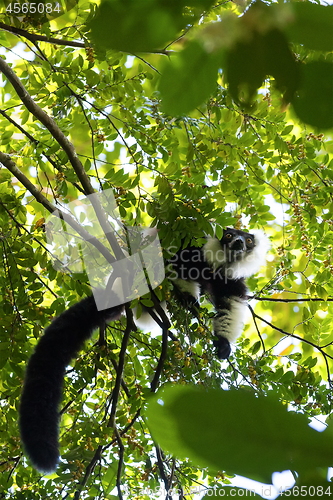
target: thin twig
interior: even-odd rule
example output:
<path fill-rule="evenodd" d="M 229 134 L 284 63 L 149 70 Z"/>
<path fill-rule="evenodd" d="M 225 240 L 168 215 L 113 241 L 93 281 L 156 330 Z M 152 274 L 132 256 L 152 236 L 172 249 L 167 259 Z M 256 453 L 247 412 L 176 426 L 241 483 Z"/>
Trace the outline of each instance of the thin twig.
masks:
<path fill-rule="evenodd" d="M 166 491 L 168 492 L 169 488 L 169 484 L 168 479 L 165 473 L 164 469 L 164 465 L 163 461 L 162 452 L 161 448 L 157 445 L 155 445 L 155 449 L 157 458 L 157 461 L 161 478 L 164 483 Z"/>
<path fill-rule="evenodd" d="M 257 331 L 257 333 L 260 339 L 262 346 L 264 354 L 266 352 L 265 345 L 264 341 L 259 330 L 256 319 L 256 315 L 253 308 L 252 308 L 250 304 L 247 304 L 252 314 L 254 323 Z"/>
<path fill-rule="evenodd" d="M 119 460 L 118 464 L 117 473 L 116 485 L 118 493 L 119 500 L 123 500 L 123 498 L 121 490 L 121 476 L 124 458 L 124 446 L 122 442 L 121 437 L 119 433 L 117 428 L 115 427 L 114 429 L 119 447 Z"/>
<path fill-rule="evenodd" d="M 325 361 L 329 384 L 332 385 L 332 383 L 330 373 L 330 369 L 328 363 L 327 358 L 333 359 L 333 356 L 330 355 L 324 351 L 323 347 L 321 347 L 306 339 L 294 334 L 284 331 L 284 330 L 277 327 L 262 317 L 255 313 L 254 312 L 255 317 L 262 321 L 268 325 L 275 330 L 278 331 L 284 335 L 291 337 L 306 343 L 310 345 L 319 351 L 323 357 Z"/>
<path fill-rule="evenodd" d="M 307 298 L 300 298 L 286 299 L 267 297 L 263 297 L 251 296 L 253 297 L 249 297 L 249 299 L 254 299 L 260 301 L 284 302 L 286 303 L 299 302 L 326 302 L 333 301 L 333 298 L 329 298 L 325 299 L 316 297 L 314 298 L 311 297 Z"/>
<path fill-rule="evenodd" d="M 159 378 L 160 378 L 167 355 L 168 341 L 168 328 L 165 326 L 163 326 L 162 331 L 162 347 L 160 357 L 156 368 L 154 377 L 151 384 L 151 392 L 155 392 L 158 386 L 159 382 Z"/>

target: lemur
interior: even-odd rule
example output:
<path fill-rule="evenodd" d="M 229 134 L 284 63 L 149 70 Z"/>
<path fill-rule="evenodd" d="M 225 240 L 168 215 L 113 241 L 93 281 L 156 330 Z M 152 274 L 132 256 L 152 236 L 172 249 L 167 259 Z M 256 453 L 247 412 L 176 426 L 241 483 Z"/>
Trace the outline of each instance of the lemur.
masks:
<path fill-rule="evenodd" d="M 62 390 L 66 367 L 82 348 L 86 340 L 90 338 L 95 329 L 107 322 L 119 319 L 123 313 L 124 304 L 98 311 L 93 295 L 83 299 L 56 317 L 46 329 L 28 363 L 25 376 L 19 411 L 19 425 L 24 448 L 34 467 L 43 472 L 51 472 L 55 470 L 59 459 L 59 407 L 62 397 Z M 172 268 L 170 278 L 181 293 L 189 294 L 197 300 L 202 293 L 207 294 L 215 309 L 216 313 L 213 319 L 214 343 L 218 359 L 227 359 L 231 351 L 231 344 L 242 334 L 244 317 L 247 305 L 247 290 L 245 279 L 258 271 L 265 262 L 266 254 L 269 248 L 269 238 L 261 231 L 245 232 L 240 230 L 225 228 L 222 239 L 208 236 L 202 248 L 190 245 L 180 250 L 168 261 Z M 117 298 L 115 290 L 111 290 L 108 302 L 112 304 L 112 298 Z"/>

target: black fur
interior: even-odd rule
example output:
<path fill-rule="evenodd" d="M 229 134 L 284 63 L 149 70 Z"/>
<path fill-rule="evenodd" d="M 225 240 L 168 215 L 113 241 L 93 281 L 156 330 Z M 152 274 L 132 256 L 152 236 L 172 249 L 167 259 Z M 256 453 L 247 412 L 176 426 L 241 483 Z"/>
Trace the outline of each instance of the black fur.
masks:
<path fill-rule="evenodd" d="M 59 457 L 59 448 L 58 444 L 59 434 L 59 407 L 62 397 L 63 382 L 66 368 L 82 347 L 85 341 L 90 338 L 94 330 L 106 321 L 118 319 L 124 306 L 98 311 L 93 296 L 89 296 L 71 307 L 55 319 L 45 331 L 29 361 L 27 367 L 19 411 L 19 425 L 24 448 L 34 467 L 43 472 L 51 472 L 55 470 Z"/>
<path fill-rule="evenodd" d="M 213 340 L 213 344 L 216 349 L 216 356 L 220 359 L 228 359 L 231 353 L 231 347 L 230 342 L 226 338 L 221 336 L 217 336 L 217 339 Z"/>

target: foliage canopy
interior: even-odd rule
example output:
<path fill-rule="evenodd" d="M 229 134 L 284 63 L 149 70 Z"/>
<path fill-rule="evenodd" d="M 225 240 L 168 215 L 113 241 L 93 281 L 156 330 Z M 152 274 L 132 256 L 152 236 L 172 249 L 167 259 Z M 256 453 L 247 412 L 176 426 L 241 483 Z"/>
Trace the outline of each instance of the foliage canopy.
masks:
<path fill-rule="evenodd" d="M 268 482 L 273 471 L 292 469 L 299 475 L 295 485 L 328 489 L 327 469 L 332 463 L 332 425 L 321 434 L 307 426 L 309 419 L 325 421 L 332 411 L 333 301 L 333 150 L 332 37 L 333 7 L 306 2 L 236 4 L 199 0 L 96 1 L 71 0 L 60 2 L 63 12 L 31 12 L 32 2 L 17 2 L 19 14 L 8 1 L 0 13 L 1 72 L 0 141 L 0 240 L 3 256 L 0 266 L 1 472 L 0 493 L 3 498 L 139 498 L 158 498 L 157 488 L 177 488 L 177 498 L 193 498 L 194 487 L 203 494 L 229 487 L 233 473 Z M 61 431 L 62 460 L 55 474 L 42 478 L 29 465 L 21 449 L 17 425 L 17 412 L 25 365 L 44 329 L 54 317 L 90 291 L 87 275 L 54 269 L 46 240 L 44 221 L 49 213 L 83 196 L 112 188 L 125 226 L 157 226 L 165 255 L 185 242 L 202 240 L 204 233 L 221 235 L 224 226 L 263 228 L 273 241 L 267 267 L 248 281 L 251 296 L 248 321 L 229 361 L 219 362 L 214 356 L 211 333 L 212 306 L 203 299 L 199 319 L 178 306 L 167 278 L 155 292 L 157 299 L 167 299 L 171 328 L 165 322 L 150 333 L 128 329 L 126 318 L 98 332 L 69 369 L 64 388 Z M 153 297 L 146 296 L 141 302 L 150 307 Z"/>

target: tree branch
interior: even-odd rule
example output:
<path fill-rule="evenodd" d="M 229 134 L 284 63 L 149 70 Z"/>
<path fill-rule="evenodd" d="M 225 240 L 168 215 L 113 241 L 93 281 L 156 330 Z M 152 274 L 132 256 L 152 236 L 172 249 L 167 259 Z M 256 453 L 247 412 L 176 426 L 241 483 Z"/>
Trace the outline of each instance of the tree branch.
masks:
<path fill-rule="evenodd" d="M 133 322 L 133 316 L 132 312 L 128 306 L 126 306 L 126 318 L 127 322 L 120 350 L 118 367 L 115 385 L 112 396 L 112 406 L 109 419 L 108 426 L 115 428 L 115 417 L 120 391 L 125 363 L 126 350 L 127 346 L 130 336 L 131 331 L 136 328 Z"/>
<path fill-rule="evenodd" d="M 169 482 L 164 470 L 164 465 L 162 455 L 162 451 L 160 447 L 156 444 L 155 447 L 156 454 L 158 466 L 160 474 L 160 476 L 164 484 L 165 488 L 168 493 L 169 490 Z M 168 497 L 169 496 L 167 492 L 167 499 Z"/>
<path fill-rule="evenodd" d="M 96 465 L 97 461 L 101 459 L 102 453 L 106 450 L 116 442 L 119 441 L 117 437 L 108 444 L 109 445 L 103 446 L 99 445 L 92 459 L 88 465 L 83 479 L 81 483 L 80 488 L 76 493 L 78 496 L 79 499 L 80 493 L 84 487 L 87 483 L 89 477 L 93 471 Z M 138 417 L 140 416 L 141 408 L 139 408 L 130 423 L 120 432 L 118 430 L 118 436 L 120 437 L 124 435 L 134 424 Z"/>
<path fill-rule="evenodd" d="M 257 314 L 253 311 L 253 316 L 262 321 L 268 325 L 275 330 L 278 331 L 284 335 L 291 337 L 306 343 L 310 345 L 319 351 L 323 357 L 325 361 L 329 384 L 332 385 L 332 382 L 330 378 L 330 369 L 327 360 L 327 358 L 333 359 L 333 356 L 332 356 L 325 352 L 323 347 L 319 346 L 312 342 L 306 339 L 292 333 L 287 332 L 277 327 Z"/>
<path fill-rule="evenodd" d="M 21 125 L 17 123 L 4 111 L 0 109 L 0 114 L 5 118 L 23 134 L 36 146 L 41 143 L 36 139 L 24 129 Z M 59 165 L 44 151 L 42 151 L 42 153 L 47 159 L 55 169 L 61 172 L 66 176 L 66 171 Z M 89 194 L 84 191 L 84 190 L 81 186 L 76 183 L 71 181 L 72 185 L 81 192 L 86 195 Z"/>
<path fill-rule="evenodd" d="M 312 297 L 306 298 L 300 298 L 286 299 L 280 298 L 266 297 L 262 297 L 252 296 L 247 298 L 252 299 L 254 299 L 260 301 L 285 302 L 283 303 L 302 302 L 313 302 L 311 301 L 328 302 L 333 301 L 333 298 L 322 299 L 317 297 L 313 298 Z"/>
<path fill-rule="evenodd" d="M 51 37 L 47 37 L 43 35 L 38 35 L 27 31 L 23 29 L 1 23 L 0 24 L 0 29 L 19 35 L 24 37 L 32 42 L 40 41 L 53 44 L 62 45 L 81 48 L 85 48 L 85 44 L 83 42 L 79 42 L 67 40 L 63 40 Z"/>
<path fill-rule="evenodd" d="M 118 493 L 119 500 L 123 500 L 123 498 L 121 490 L 121 476 L 124 458 L 124 446 L 122 442 L 121 437 L 117 428 L 115 427 L 114 429 L 119 447 L 119 460 L 118 464 L 117 473 L 116 485 Z"/>
<path fill-rule="evenodd" d="M 31 97 L 16 74 L 4 60 L 0 57 L 0 70 L 12 85 L 22 102 L 31 113 L 46 127 L 62 148 L 67 155 L 70 162 L 74 170 L 78 177 L 85 192 L 89 194 L 96 194 L 93 188 L 81 162 L 76 153 L 74 146 L 67 138 L 58 126 L 53 118 L 48 115 L 45 111 L 41 109 Z M 114 235 L 111 227 L 101 206 L 97 197 L 92 197 L 90 200 L 98 219 L 102 229 L 112 248 L 116 256 L 119 260 L 125 257 Z"/>
<path fill-rule="evenodd" d="M 151 392 L 155 392 L 158 386 L 159 380 L 160 377 L 162 372 L 165 360 L 167 356 L 168 342 L 168 328 L 167 326 L 163 326 L 162 331 L 162 347 L 160 357 L 156 368 L 154 377 L 151 384 Z"/>
<path fill-rule="evenodd" d="M 14 175 L 35 198 L 40 203 L 51 213 L 58 211 L 60 218 L 70 225 L 77 233 L 81 235 L 84 240 L 89 242 L 94 245 L 110 264 L 115 263 L 115 259 L 108 250 L 98 239 L 94 237 L 79 224 L 76 221 L 72 216 L 62 211 L 51 203 L 38 189 L 21 171 L 16 165 L 9 155 L 0 152 L 0 162 Z"/>
<path fill-rule="evenodd" d="M 264 354 L 266 352 L 265 345 L 264 341 L 259 330 L 256 319 L 257 319 L 254 310 L 250 304 L 248 303 L 247 305 L 251 312 L 253 319 L 257 332 L 258 335 L 262 345 L 263 350 Z"/>
<path fill-rule="evenodd" d="M 29 94 L 18 77 L 6 62 L 0 57 L 0 70 L 12 85 L 18 96 L 26 107 L 49 131 L 66 153 L 86 193 L 91 194 L 95 193 L 95 192 L 85 171 L 81 162 L 77 156 L 73 145 L 67 138 L 58 126 L 53 118 L 49 116 L 46 112 L 39 107 Z"/>
<path fill-rule="evenodd" d="M 137 411 L 130 423 L 120 432 L 120 436 L 122 436 L 127 433 L 127 432 L 134 424 L 140 415 L 141 411 L 141 406 Z M 117 438 L 114 438 L 112 441 L 103 447 L 103 452 L 117 442 Z"/>

